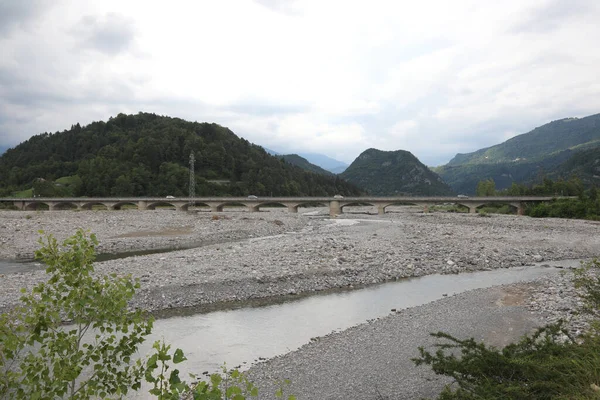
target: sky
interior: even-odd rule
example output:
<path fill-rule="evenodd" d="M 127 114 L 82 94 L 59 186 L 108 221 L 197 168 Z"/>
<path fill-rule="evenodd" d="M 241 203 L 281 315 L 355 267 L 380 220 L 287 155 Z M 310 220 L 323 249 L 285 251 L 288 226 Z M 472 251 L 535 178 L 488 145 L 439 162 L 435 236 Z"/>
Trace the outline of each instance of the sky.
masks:
<path fill-rule="evenodd" d="M 0 146 L 13 146 L 39 133 L 67 130 L 75 123 L 86 124 L 122 113 L 150 112 L 201 122 L 214 122 L 229 128 L 240 137 L 281 153 L 320 153 L 348 163 L 368 148 L 409 151 L 431 167 L 447 163 L 453 156 L 496 144 L 556 119 L 600 114 L 600 23 L 600 2 L 596 0 L 418 0 L 363 1 L 341 0 L 0 0 Z"/>

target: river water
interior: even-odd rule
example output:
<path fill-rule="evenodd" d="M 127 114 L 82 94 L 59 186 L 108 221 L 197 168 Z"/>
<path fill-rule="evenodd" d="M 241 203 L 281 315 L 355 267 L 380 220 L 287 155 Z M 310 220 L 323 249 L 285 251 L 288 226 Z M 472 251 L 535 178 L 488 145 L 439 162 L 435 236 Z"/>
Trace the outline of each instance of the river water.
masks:
<path fill-rule="evenodd" d="M 278 304 L 256 307 L 250 306 L 234 309 L 159 319 L 155 321 L 153 333 L 139 351 L 141 355 L 148 354 L 154 341 L 163 339 L 172 345 L 172 349 L 182 348 L 189 360 L 177 366 L 185 377 L 188 373 L 217 372 L 225 362 L 229 368 L 238 367 L 245 369 L 261 358 L 269 358 L 292 351 L 309 342 L 312 338 L 326 335 L 334 331 L 344 330 L 367 321 L 389 315 L 393 309 L 398 310 L 421 305 L 468 290 L 531 280 L 561 271 L 554 266 L 571 267 L 579 265 L 579 260 L 544 263 L 552 266 L 531 266 L 449 275 L 432 275 L 371 286 L 355 290 L 317 294 Z M 38 263 L 1 262 L 0 267 L 3 274 L 42 268 Z"/>
<path fill-rule="evenodd" d="M 554 267 L 531 266 L 451 275 L 433 275 L 377 285 L 357 290 L 315 295 L 280 304 L 258 307 L 251 307 L 156 320 L 152 336 L 141 353 L 146 353 L 154 341 L 163 339 L 175 348 L 183 349 L 188 359 L 185 365 L 178 366 L 182 372 L 214 372 L 225 363 L 230 367 L 247 368 L 260 357 L 268 358 L 295 350 L 315 337 L 321 336 L 390 314 L 392 308 L 397 310 L 421 305 L 454 294 L 473 289 L 532 280 L 560 270 Z"/>

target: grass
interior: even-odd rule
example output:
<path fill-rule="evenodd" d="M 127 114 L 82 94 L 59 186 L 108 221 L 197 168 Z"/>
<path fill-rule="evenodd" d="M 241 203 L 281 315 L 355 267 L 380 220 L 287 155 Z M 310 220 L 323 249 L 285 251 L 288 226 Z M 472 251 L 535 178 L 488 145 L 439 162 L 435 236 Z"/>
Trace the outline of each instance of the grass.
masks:
<path fill-rule="evenodd" d="M 14 195 L 14 197 L 19 198 L 32 198 L 33 196 L 33 189 L 31 188 L 19 192 L 15 192 Z"/>
<path fill-rule="evenodd" d="M 76 175 L 72 175 L 74 176 L 69 176 L 61 177 L 55 180 L 54 182 L 58 184 L 61 184 L 67 186 L 72 185 L 77 183 L 82 180 Z"/>

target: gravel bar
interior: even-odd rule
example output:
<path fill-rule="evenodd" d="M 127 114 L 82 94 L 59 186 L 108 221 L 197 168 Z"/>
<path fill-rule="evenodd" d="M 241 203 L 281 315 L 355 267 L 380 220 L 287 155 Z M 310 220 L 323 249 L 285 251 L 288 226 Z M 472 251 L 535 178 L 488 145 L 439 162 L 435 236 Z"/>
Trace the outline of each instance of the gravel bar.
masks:
<path fill-rule="evenodd" d="M 79 227 L 93 230 L 100 242 L 99 251 L 108 253 L 159 248 L 198 247 L 164 253 L 132 257 L 96 263 L 98 273 L 130 274 L 141 280 L 141 288 L 131 305 L 152 311 L 302 294 L 336 288 L 350 288 L 408 277 L 440 273 L 456 273 L 526 265 L 545 261 L 596 257 L 600 248 L 600 224 L 595 222 L 498 215 L 483 217 L 471 214 L 435 213 L 425 214 L 412 207 L 398 207 L 383 216 L 369 214 L 370 208 L 347 208 L 348 213 L 330 220 L 327 208 L 301 209 L 297 215 L 276 209 L 265 212 L 186 213 L 167 210 L 145 211 L 112 211 L 0 212 L 0 258 L 31 258 L 37 245 L 38 230 L 42 229 L 62 239 L 72 234 Z M 30 287 L 46 278 L 41 270 L 3 275 L 0 308 L 10 307 L 18 300 L 20 287 Z"/>

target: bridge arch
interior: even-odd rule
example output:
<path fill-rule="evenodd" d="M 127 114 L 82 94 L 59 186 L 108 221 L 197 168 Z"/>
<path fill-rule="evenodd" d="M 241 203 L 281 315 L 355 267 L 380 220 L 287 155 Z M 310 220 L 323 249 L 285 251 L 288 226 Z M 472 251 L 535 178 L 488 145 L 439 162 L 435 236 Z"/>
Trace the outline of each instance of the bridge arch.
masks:
<path fill-rule="evenodd" d="M 24 206 L 24 210 L 30 211 L 43 210 L 49 210 L 50 208 L 49 204 L 45 202 L 37 201 L 36 202 L 32 202 L 28 203 Z"/>
<path fill-rule="evenodd" d="M 356 201 L 354 202 L 340 203 L 340 210 L 343 214 L 344 208 L 349 207 L 363 207 L 368 206 L 377 208 L 375 204 L 367 201 L 364 202 L 360 201 Z"/>
<path fill-rule="evenodd" d="M 154 210 L 158 207 L 162 208 L 177 209 L 177 206 L 170 202 L 166 201 L 155 201 L 157 202 L 148 203 L 146 207 L 149 210 Z"/>
<path fill-rule="evenodd" d="M 519 203 L 503 202 L 489 202 L 481 204 L 475 207 L 478 213 L 483 209 L 487 209 L 485 211 L 490 213 L 509 214 L 518 214 L 519 210 Z"/>
<path fill-rule="evenodd" d="M 248 204 L 242 202 L 238 202 L 233 201 L 229 202 L 224 202 L 220 203 L 215 207 L 217 211 L 222 212 L 224 208 L 224 207 L 228 206 L 229 207 L 234 207 L 247 208 L 248 206 Z"/>
<path fill-rule="evenodd" d="M 72 210 L 79 209 L 78 205 L 72 202 L 58 202 L 54 204 L 53 209 L 54 210 Z"/>
<path fill-rule="evenodd" d="M 288 208 L 288 206 L 283 203 L 275 201 L 266 201 L 256 204 L 251 205 L 257 210 L 261 210 L 259 209 L 263 207 L 280 208 Z"/>
<path fill-rule="evenodd" d="M 95 205 L 98 209 L 98 207 L 104 207 L 99 209 L 106 210 L 110 209 L 109 208 L 106 204 L 102 202 L 98 202 L 92 201 L 93 202 L 89 202 L 82 204 L 81 208 L 85 210 L 92 210 L 92 209 Z"/>
<path fill-rule="evenodd" d="M 208 212 L 209 211 L 211 210 L 211 206 L 209 204 L 202 202 L 188 202 L 180 207 L 180 209 L 184 211 L 188 211 L 190 207 L 192 207 L 204 209 L 208 208 Z"/>
<path fill-rule="evenodd" d="M 294 213 L 298 212 L 299 207 L 300 208 L 312 208 L 325 207 L 329 208 L 329 203 L 325 202 L 308 202 L 304 201 L 306 202 L 299 202 L 295 204 L 288 205 L 288 209 L 292 212 Z"/>
<path fill-rule="evenodd" d="M 115 210 L 121 210 L 125 207 L 126 208 L 134 209 L 134 208 L 139 210 L 139 207 L 137 202 L 129 202 L 123 201 L 125 202 L 118 202 L 114 204 L 113 203 L 112 209 Z"/>
<path fill-rule="evenodd" d="M 401 201 L 395 201 L 397 202 L 392 202 L 384 204 L 379 205 L 378 208 L 380 214 L 384 214 L 387 212 L 392 212 L 387 210 L 388 207 L 399 206 L 418 206 L 416 205 L 418 204 L 409 202 Z"/>

